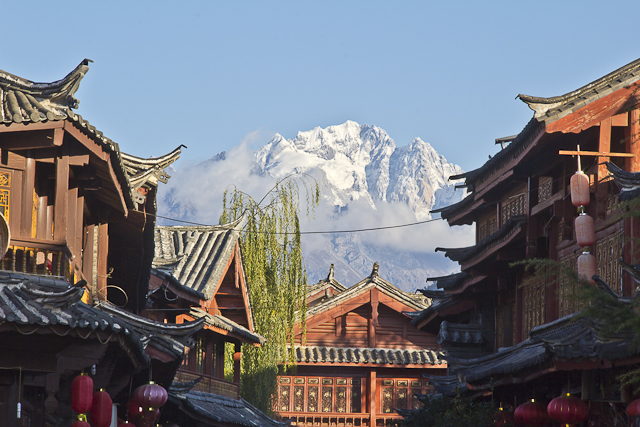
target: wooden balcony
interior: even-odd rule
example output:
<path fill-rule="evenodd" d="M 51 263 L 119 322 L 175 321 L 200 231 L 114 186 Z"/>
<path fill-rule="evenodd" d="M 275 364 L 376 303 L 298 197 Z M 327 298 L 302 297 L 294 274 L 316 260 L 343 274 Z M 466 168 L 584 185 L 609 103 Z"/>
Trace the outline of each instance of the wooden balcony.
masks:
<path fill-rule="evenodd" d="M 49 276 L 54 276 L 66 279 L 73 283 L 74 279 L 74 264 L 71 258 L 71 254 L 66 245 L 49 240 L 27 239 L 12 239 L 8 250 L 4 257 L 0 261 L 0 270 L 30 274 Z M 82 275 L 77 270 L 76 273 Z"/>
<path fill-rule="evenodd" d="M 239 386 L 238 384 L 221 379 L 212 377 L 207 375 L 185 370 L 181 368 L 176 374 L 173 381 L 185 383 L 200 378 L 200 380 L 193 388 L 193 390 L 220 395 L 235 399 L 239 399 Z"/>
<path fill-rule="evenodd" d="M 324 413 L 296 412 L 288 412 L 280 411 L 276 413 L 285 421 L 291 421 L 291 426 L 308 427 L 382 427 L 396 424 L 398 421 L 404 418 L 396 413 L 376 414 L 373 425 L 372 426 L 370 414 L 366 413 L 351 414 L 322 412 Z"/>

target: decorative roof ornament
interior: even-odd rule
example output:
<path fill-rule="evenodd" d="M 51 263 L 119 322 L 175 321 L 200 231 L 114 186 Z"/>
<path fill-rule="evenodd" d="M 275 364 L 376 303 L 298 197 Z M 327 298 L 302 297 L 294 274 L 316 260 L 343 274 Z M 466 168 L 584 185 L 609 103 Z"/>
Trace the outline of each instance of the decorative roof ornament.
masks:
<path fill-rule="evenodd" d="M 373 266 L 373 269 L 371 274 L 371 278 L 374 278 L 379 276 L 379 263 L 377 262 L 375 262 Z"/>
<path fill-rule="evenodd" d="M 329 272 L 327 277 L 327 281 L 330 281 L 334 279 L 334 264 L 331 264 L 330 267 Z"/>

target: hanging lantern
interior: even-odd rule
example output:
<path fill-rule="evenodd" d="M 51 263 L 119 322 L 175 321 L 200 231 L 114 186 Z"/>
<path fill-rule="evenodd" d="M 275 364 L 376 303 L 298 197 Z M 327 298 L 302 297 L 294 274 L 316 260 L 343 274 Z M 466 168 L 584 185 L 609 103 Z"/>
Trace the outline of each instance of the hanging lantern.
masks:
<path fill-rule="evenodd" d="M 144 412 L 144 408 L 137 403 L 133 397 L 129 399 L 128 406 L 128 410 L 129 418 L 134 420 L 142 416 Z"/>
<path fill-rule="evenodd" d="M 77 420 L 70 426 L 73 427 L 91 427 L 91 425 L 89 422 L 82 420 Z"/>
<path fill-rule="evenodd" d="M 550 419 L 548 414 L 546 405 L 540 402 L 534 402 L 532 398 L 532 401 L 521 404 L 514 410 L 514 418 L 517 425 L 530 426 L 545 426 L 549 423 Z"/>
<path fill-rule="evenodd" d="M 112 400 L 109 395 L 104 389 L 101 389 L 93 395 L 93 401 L 91 409 L 91 419 L 92 427 L 110 427 L 112 416 Z"/>
<path fill-rule="evenodd" d="M 514 423 L 514 413 L 510 411 L 506 411 L 502 408 L 498 408 L 500 409 L 494 414 L 495 425 L 498 427 L 506 426 Z"/>
<path fill-rule="evenodd" d="M 93 379 L 84 373 L 79 376 L 75 377 L 72 383 L 72 400 L 71 398 L 72 409 L 77 413 L 84 414 L 90 411 L 93 400 Z"/>
<path fill-rule="evenodd" d="M 632 418 L 639 417 L 640 417 L 640 399 L 636 399 L 628 404 L 625 411 L 628 416 Z"/>
<path fill-rule="evenodd" d="M 135 389 L 132 395 L 132 399 L 143 408 L 153 407 L 154 408 L 158 408 L 165 404 L 168 398 L 167 391 L 163 387 L 152 382 L 151 382 Z"/>
<path fill-rule="evenodd" d="M 591 284 L 595 284 L 595 282 L 592 278 L 596 273 L 596 262 L 595 257 L 588 252 L 585 252 L 579 256 L 577 260 L 577 266 L 578 276 L 587 280 Z"/>
<path fill-rule="evenodd" d="M 585 213 L 582 213 L 577 216 L 575 220 L 575 225 L 576 239 L 577 243 L 580 247 L 591 246 L 595 244 L 595 233 L 594 222 L 593 218 Z"/>
<path fill-rule="evenodd" d="M 554 398 L 547 406 L 547 412 L 551 419 L 562 424 L 578 424 L 584 422 L 588 417 L 589 413 L 589 409 L 586 403 L 576 397 L 570 396 L 568 392 L 567 395 Z"/>
<path fill-rule="evenodd" d="M 570 179 L 571 197 L 572 204 L 577 207 L 584 206 L 588 205 L 590 201 L 589 184 L 589 177 L 581 171 L 577 171 Z"/>
<path fill-rule="evenodd" d="M 136 424 L 137 427 L 153 427 L 160 415 L 160 409 L 147 408 L 141 417 L 137 419 Z"/>

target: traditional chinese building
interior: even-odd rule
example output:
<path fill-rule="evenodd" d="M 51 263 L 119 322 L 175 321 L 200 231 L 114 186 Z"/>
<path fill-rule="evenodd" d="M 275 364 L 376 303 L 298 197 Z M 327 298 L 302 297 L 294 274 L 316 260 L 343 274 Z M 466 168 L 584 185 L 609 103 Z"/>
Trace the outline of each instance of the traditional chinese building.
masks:
<path fill-rule="evenodd" d="M 428 393 L 431 389 L 421 375 L 426 370 L 435 375 L 444 375 L 447 369 L 434 334 L 421 331 L 411 325 L 411 319 L 408 314 L 426 309 L 430 301 L 422 295 L 404 292 L 379 276 L 376 262 L 370 276 L 348 288 L 334 279 L 333 264 L 326 279 L 308 287 L 307 299 L 306 335 L 298 325 L 295 334 L 297 367 L 294 373 L 279 376 L 277 414 L 297 425 L 335 424 L 376 426 L 401 418 L 396 412 L 396 408 L 412 408 L 419 404 L 413 393 Z"/>
<path fill-rule="evenodd" d="M 246 426 L 278 426 L 283 425 L 268 417 L 240 397 L 241 343 L 260 347 L 266 340 L 254 331 L 253 318 L 238 239 L 240 235 L 242 219 L 233 223 L 217 226 L 157 226 L 155 232 L 155 255 L 149 288 L 149 305 L 145 312 L 148 317 L 158 320 L 189 324 L 198 321 L 204 321 L 204 327 L 194 335 L 194 344 L 176 374 L 169 396 L 165 418 L 179 425 Z M 225 346 L 233 346 L 233 377 L 225 378 Z"/>
<path fill-rule="evenodd" d="M 70 424 L 76 415 L 71 408 L 71 382 L 82 370 L 90 374 L 96 388 L 105 388 L 119 409 L 118 416 L 125 420 L 127 403 L 131 389 L 152 379 L 168 387 L 194 333 L 203 327 L 204 320 L 167 325 L 137 315 L 145 305 L 154 246 L 155 199 L 158 182 L 167 182 L 165 168 L 179 158 L 180 148 L 160 158 L 144 159 L 122 153 L 119 146 L 75 112 L 79 101 L 73 96 L 91 61 L 85 60 L 63 79 L 50 83 L 35 83 L 0 70 L 0 211 L 8 229 L 1 231 L 9 248 L 0 263 L 0 424 L 7 426 Z"/>
<path fill-rule="evenodd" d="M 640 114 L 638 108 L 640 64 L 638 60 L 565 95 L 549 98 L 518 95 L 534 112 L 534 116 L 518 135 L 500 139 L 503 148 L 480 168 L 450 178 L 462 179 L 470 195 L 458 203 L 438 210 L 451 226 L 473 224 L 477 243 L 469 248 L 436 248 L 461 266 L 461 273 L 432 279 L 439 290 L 428 293 L 435 302 L 411 321 L 416 328 L 438 334 L 438 340 L 448 352 L 449 377 L 432 379 L 434 386 L 446 394 L 465 389 L 476 395 L 491 395 L 513 406 L 533 397 L 548 400 L 568 391 L 589 403 L 592 426 L 620 412 L 632 396 L 629 389 L 621 387 L 616 377 L 630 366 L 637 366 L 639 353 L 630 346 L 629 337 L 604 338 L 598 327 L 584 319 L 576 322 L 577 303 L 567 297 L 567 291 L 553 271 L 539 276 L 511 263 L 534 258 L 550 259 L 575 269 L 577 258 L 583 251 L 576 241 L 574 222 L 578 212 L 571 202 L 569 180 L 578 168 L 577 154 L 581 155 L 582 169 L 589 179 L 590 204 L 584 208 L 595 221 L 595 244 L 590 249 L 597 262 L 598 285 L 622 299 L 631 297 L 635 287 L 632 276 L 624 272 L 618 259 L 629 265 L 639 261 L 633 241 L 639 237 L 640 221 L 625 214 L 618 195 L 621 185 L 633 194 L 633 181 L 640 170 Z M 620 185 L 616 185 L 606 163 L 617 176 Z"/>

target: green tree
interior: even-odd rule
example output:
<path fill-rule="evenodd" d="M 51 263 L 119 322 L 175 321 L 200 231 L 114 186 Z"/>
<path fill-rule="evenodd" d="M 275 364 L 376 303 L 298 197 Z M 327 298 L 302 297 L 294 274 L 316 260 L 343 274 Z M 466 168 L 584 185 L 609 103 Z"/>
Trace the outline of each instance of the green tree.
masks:
<path fill-rule="evenodd" d="M 497 422 L 495 416 L 496 410 L 490 402 L 475 401 L 458 395 L 454 397 L 449 397 L 438 395 L 426 395 L 422 400 L 424 405 L 417 410 L 412 411 L 411 415 L 405 417 L 404 421 L 399 423 L 405 427 L 494 427 L 497 425 L 504 425 L 505 427 L 509 424 Z"/>
<path fill-rule="evenodd" d="M 301 249 L 300 222 L 300 196 L 306 196 L 306 217 L 311 217 L 320 200 L 319 186 L 314 179 L 306 175 L 289 176 L 280 180 L 261 200 L 256 202 L 251 196 L 235 188 L 230 192 L 225 192 L 220 223 L 228 223 L 244 216 L 245 222 L 240 238 L 243 263 L 249 286 L 249 294 L 254 317 L 256 331 L 267 339 L 267 343 L 260 348 L 244 344 L 242 351 L 241 395 L 265 413 L 271 413 L 276 389 L 276 378 L 281 364 L 286 368 L 295 365 L 293 342 L 293 328 L 298 320 L 304 330 L 306 318 L 306 271 Z"/>

